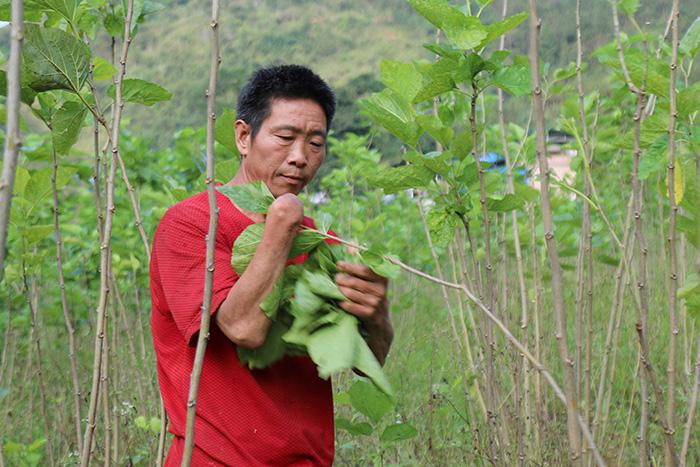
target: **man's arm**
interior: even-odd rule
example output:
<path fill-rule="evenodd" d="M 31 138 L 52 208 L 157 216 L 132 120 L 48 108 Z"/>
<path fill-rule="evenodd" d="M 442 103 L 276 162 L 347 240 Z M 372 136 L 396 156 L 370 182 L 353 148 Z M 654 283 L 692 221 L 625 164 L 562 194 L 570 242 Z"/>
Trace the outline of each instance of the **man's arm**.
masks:
<path fill-rule="evenodd" d="M 294 194 L 285 194 L 276 199 L 269 208 L 265 221 L 265 227 L 261 241 L 249 265 L 231 289 L 215 315 L 216 323 L 225 335 L 237 345 L 246 348 L 257 348 L 264 343 L 271 321 L 260 308 L 260 304 L 271 291 L 275 282 L 282 272 L 286 264 L 288 255 L 298 228 L 303 218 L 303 204 Z"/>
<path fill-rule="evenodd" d="M 387 292 L 388 280 L 376 274 L 367 266 L 344 262 L 339 262 L 338 266 L 341 272 L 336 275 L 336 283 L 343 294 L 347 297 L 348 301 L 339 302 L 340 307 L 359 318 L 363 324 L 368 334 L 367 343 L 379 361 L 383 365 L 390 348 L 393 338 L 393 331 L 388 308 Z"/>

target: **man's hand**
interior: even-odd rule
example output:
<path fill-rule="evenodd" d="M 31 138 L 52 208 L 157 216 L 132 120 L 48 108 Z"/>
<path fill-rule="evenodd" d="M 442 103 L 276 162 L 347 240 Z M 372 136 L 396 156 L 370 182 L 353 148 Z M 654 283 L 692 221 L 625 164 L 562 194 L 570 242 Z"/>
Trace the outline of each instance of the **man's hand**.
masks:
<path fill-rule="evenodd" d="M 336 276 L 336 283 L 341 291 L 349 300 L 338 303 L 340 307 L 359 318 L 362 322 L 369 335 L 367 341 L 369 346 L 381 364 L 383 364 L 393 339 L 393 330 L 388 310 L 387 290 L 388 280 L 374 272 L 367 266 L 342 261 L 337 264 L 340 271 Z"/>
<path fill-rule="evenodd" d="M 286 230 L 291 230 L 296 231 L 303 219 L 304 213 L 304 209 L 303 204 L 299 198 L 295 195 L 290 193 L 286 193 L 275 199 L 268 209 L 265 219 L 267 225 L 276 228 L 282 228 Z"/>

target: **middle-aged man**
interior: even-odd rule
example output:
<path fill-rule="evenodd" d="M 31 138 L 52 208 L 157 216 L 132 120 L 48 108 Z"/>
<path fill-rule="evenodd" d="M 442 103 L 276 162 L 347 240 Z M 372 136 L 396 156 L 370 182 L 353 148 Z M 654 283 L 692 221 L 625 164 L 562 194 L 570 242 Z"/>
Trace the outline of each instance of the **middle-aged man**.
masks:
<path fill-rule="evenodd" d="M 195 424 L 195 445 L 191 465 L 275 466 L 330 465 L 334 458 L 334 436 L 331 382 L 318 377 L 315 365 L 307 356 L 289 356 L 263 370 L 250 370 L 239 363 L 235 347 L 256 348 L 263 343 L 271 323 L 259 306 L 285 267 L 294 236 L 301 225 L 312 226 L 312 221 L 303 215 L 303 204 L 296 196 L 313 177 L 325 157 L 327 133 L 335 110 L 335 96 L 326 83 L 309 69 L 290 64 L 258 70 L 242 90 L 238 101 L 235 140 L 242 159 L 239 169 L 229 186 L 262 180 L 276 198 L 266 216 L 243 211 L 218 192 L 219 223 L 216 238 L 212 309 L 213 317 L 200 383 Z M 169 466 L 180 465 L 183 452 L 189 378 L 193 364 L 203 296 L 206 240 L 209 218 L 207 192 L 190 197 L 167 210 L 154 235 L 151 264 L 152 328 L 160 388 L 174 438 L 165 463 Z M 393 334 L 386 297 L 387 280 L 364 266 L 340 262 L 336 283 L 347 299 L 339 305 L 359 318 L 367 332 L 367 342 L 381 363 L 387 355 Z M 265 229 L 259 246 L 245 273 L 238 275 L 230 264 L 233 243 L 250 223 L 265 221 Z M 303 262 L 304 255 L 290 262 Z"/>

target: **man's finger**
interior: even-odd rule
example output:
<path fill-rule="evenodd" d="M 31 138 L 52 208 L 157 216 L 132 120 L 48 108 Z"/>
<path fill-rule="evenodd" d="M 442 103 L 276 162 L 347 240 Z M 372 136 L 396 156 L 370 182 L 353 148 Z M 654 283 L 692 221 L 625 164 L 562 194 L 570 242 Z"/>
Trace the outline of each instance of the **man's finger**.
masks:
<path fill-rule="evenodd" d="M 336 285 L 354 289 L 366 294 L 370 294 L 378 296 L 384 296 L 386 293 L 386 286 L 384 282 L 366 280 L 359 277 L 342 273 L 340 273 L 335 276 Z"/>
<path fill-rule="evenodd" d="M 372 317 L 375 311 L 370 307 L 356 303 L 347 301 L 342 301 L 344 302 L 339 302 L 339 306 L 344 310 L 349 313 L 354 315 L 361 320 L 366 320 Z"/>
<path fill-rule="evenodd" d="M 370 307 L 370 309 L 374 309 L 378 307 L 382 300 L 382 296 L 375 295 L 363 292 L 353 288 L 343 286 L 339 286 L 339 289 L 348 300 L 359 305 Z"/>
<path fill-rule="evenodd" d="M 352 263 L 344 261 L 341 261 L 337 263 L 338 268 L 342 271 L 352 275 L 358 277 L 374 282 L 387 282 L 386 278 L 375 273 L 372 269 L 365 265 Z"/>

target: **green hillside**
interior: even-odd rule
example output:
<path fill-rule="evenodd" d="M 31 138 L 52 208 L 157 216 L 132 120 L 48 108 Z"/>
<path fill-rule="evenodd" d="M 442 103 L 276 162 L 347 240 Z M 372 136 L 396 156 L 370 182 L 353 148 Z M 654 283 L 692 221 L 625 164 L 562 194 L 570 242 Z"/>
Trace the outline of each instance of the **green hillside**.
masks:
<path fill-rule="evenodd" d="M 385 58 L 407 60 L 431 57 L 420 45 L 434 40 L 434 32 L 429 23 L 419 17 L 404 0 L 386 0 L 379 2 L 367 0 L 329 0 L 317 2 L 307 0 L 253 1 L 233 0 L 224 4 L 220 20 L 222 59 L 217 92 L 220 106 L 234 106 L 237 91 L 250 73 L 257 67 L 275 63 L 302 63 L 315 69 L 335 87 L 341 100 L 336 129 L 353 128 L 356 124 L 356 109 L 351 105 L 357 96 L 376 88 L 379 62 Z M 153 109 L 131 108 L 132 123 L 139 128 L 139 132 L 163 145 L 169 142 L 174 130 L 188 126 L 198 126 L 204 124 L 204 94 L 208 78 L 209 56 L 208 3 L 165 0 L 162 9 L 141 25 L 131 53 L 129 75 L 158 82 L 173 92 L 173 99 Z M 543 0 L 538 3 L 543 22 L 542 41 L 542 58 L 554 66 L 563 65 L 575 60 L 574 0 Z M 584 1 L 582 24 L 585 45 L 588 51 L 612 40 L 612 24 L 609 0 Z M 638 23 L 652 31 L 662 30 L 670 8 L 669 1 L 655 0 L 642 3 L 638 12 Z M 682 2 L 681 31 L 700 14 L 700 2 Z M 521 26 L 512 34 L 507 47 L 526 54 L 526 28 Z M 501 13 L 501 2 L 495 2 L 484 11 L 485 21 L 494 21 Z M 524 1 L 510 1 L 510 13 L 527 9 Z M 630 31 L 623 14 L 623 29 Z"/>

